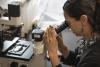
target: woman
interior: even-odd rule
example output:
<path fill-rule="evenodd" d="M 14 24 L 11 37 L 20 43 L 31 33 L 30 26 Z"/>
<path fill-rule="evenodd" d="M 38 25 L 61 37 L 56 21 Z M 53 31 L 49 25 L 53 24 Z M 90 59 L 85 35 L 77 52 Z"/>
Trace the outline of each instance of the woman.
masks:
<path fill-rule="evenodd" d="M 76 67 L 100 67 L 100 41 L 99 43 L 100 39 L 100 0 L 68 0 L 64 5 L 63 9 L 64 11 L 65 20 L 68 22 L 66 23 L 70 25 L 69 26 L 72 30 L 77 36 L 82 36 L 84 40 L 83 39 L 83 44 L 85 45 L 83 50 L 80 54 L 78 53 L 78 49 L 76 52 L 70 51 L 71 50 L 67 48 L 64 44 L 62 38 L 57 35 L 57 33 L 56 33 L 54 28 L 50 26 L 46 31 L 44 35 L 44 42 L 46 47 L 48 51 L 49 56 L 52 64 L 52 67 L 62 67 L 60 61 L 66 64 L 72 65 Z M 62 58 L 61 56 L 60 60 L 57 54 L 58 47 L 62 54 Z M 79 59 L 78 59 L 79 54 L 80 55 Z"/>

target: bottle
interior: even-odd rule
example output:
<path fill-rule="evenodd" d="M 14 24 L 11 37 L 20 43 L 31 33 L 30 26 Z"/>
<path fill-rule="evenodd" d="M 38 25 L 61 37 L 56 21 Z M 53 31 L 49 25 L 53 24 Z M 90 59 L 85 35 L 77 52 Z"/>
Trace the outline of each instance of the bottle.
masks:
<path fill-rule="evenodd" d="M 36 55 L 41 54 L 43 54 L 44 50 L 44 46 L 43 41 L 34 41 L 34 50 Z"/>

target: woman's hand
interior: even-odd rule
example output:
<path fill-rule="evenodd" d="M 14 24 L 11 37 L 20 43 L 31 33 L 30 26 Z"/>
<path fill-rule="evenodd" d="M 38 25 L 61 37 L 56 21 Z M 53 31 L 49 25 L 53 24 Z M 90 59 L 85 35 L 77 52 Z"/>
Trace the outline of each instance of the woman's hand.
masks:
<path fill-rule="evenodd" d="M 50 26 L 46 31 L 44 35 L 44 39 L 45 47 L 47 48 L 48 52 L 52 52 L 57 51 L 58 47 L 58 43 L 56 38 L 57 36 L 57 35 L 54 28 Z"/>
<path fill-rule="evenodd" d="M 58 48 L 58 44 L 57 39 L 56 40 L 57 35 L 54 28 L 50 26 L 46 31 L 44 35 L 44 42 L 45 46 L 48 51 L 48 54 L 50 58 L 52 65 L 52 67 L 54 67 L 60 63 L 57 52 Z"/>

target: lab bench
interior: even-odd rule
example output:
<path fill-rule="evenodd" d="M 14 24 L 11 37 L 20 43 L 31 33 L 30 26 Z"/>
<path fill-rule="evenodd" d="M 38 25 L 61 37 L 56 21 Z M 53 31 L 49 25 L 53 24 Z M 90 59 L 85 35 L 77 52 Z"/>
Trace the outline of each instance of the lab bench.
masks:
<path fill-rule="evenodd" d="M 13 44 L 13 48 L 10 48 L 9 50 L 3 49 L 4 52 L 6 50 L 8 52 L 6 52 L 2 55 L 0 57 L 0 67 L 47 67 L 46 64 L 47 64 L 46 61 L 47 61 L 45 57 L 45 53 L 39 54 L 34 54 L 33 43 L 28 41 L 20 40 L 18 41 L 15 39 L 18 43 L 16 43 L 15 48 Z M 14 55 L 14 52 L 11 51 L 15 51 L 16 47 L 16 45 L 17 45 L 19 49 L 19 44 L 24 44 L 23 50 L 24 49 L 25 49 L 25 44 L 28 45 L 26 44 L 30 44 L 25 51 L 22 50 L 20 51 L 19 52 L 23 53 L 21 54 L 16 52 Z M 7 41 L 10 43 L 5 42 L 7 43 L 3 46 L 6 48 L 8 48 L 11 44 L 12 42 Z M 21 51 L 22 51 L 24 52 L 21 52 Z"/>
<path fill-rule="evenodd" d="M 35 55 L 28 61 L 21 60 L 17 59 L 8 58 L 2 57 L 0 57 L 0 67 L 47 67 L 46 64 L 46 59 L 45 59 L 43 54 L 39 55 Z"/>

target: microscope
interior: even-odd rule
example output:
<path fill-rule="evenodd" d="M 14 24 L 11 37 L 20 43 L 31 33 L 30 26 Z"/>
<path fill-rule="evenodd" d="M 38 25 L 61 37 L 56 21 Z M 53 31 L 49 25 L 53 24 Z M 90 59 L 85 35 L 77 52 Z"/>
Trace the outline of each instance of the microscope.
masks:
<path fill-rule="evenodd" d="M 21 29 L 23 24 L 21 21 L 20 12 L 20 4 L 17 2 L 12 1 L 12 2 L 8 4 L 8 9 L 2 9 L 4 8 L 0 7 L 0 28 L 3 32 L 3 38 L 4 40 L 7 39 L 5 40 L 9 39 L 7 40 L 12 39 L 15 37 L 20 37 L 21 33 Z"/>

